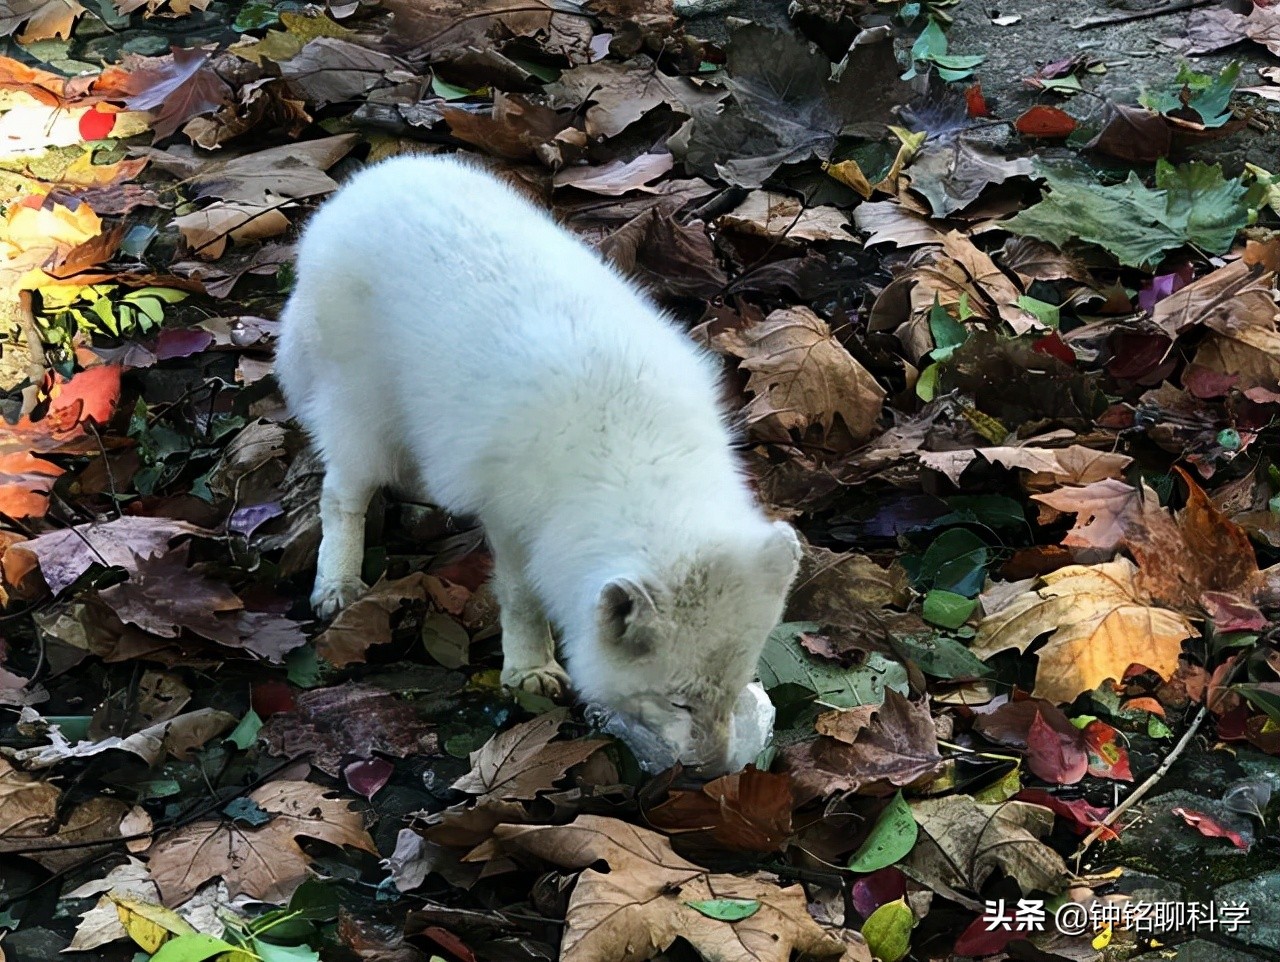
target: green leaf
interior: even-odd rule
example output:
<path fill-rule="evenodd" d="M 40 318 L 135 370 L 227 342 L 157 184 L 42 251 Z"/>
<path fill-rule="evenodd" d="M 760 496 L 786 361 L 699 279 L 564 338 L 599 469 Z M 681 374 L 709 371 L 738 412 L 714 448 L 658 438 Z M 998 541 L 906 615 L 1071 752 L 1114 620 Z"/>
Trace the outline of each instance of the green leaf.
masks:
<path fill-rule="evenodd" d="M 248 0 L 236 15 L 232 25 L 236 31 L 243 33 L 278 23 L 279 19 L 278 15 L 272 4 L 263 0 Z"/>
<path fill-rule="evenodd" d="M 467 630 L 453 618 L 442 612 L 431 612 L 425 616 L 421 629 L 421 640 L 428 654 L 437 662 L 445 668 L 456 669 L 468 664 L 470 639 Z"/>
<path fill-rule="evenodd" d="M 931 363 L 921 373 L 917 381 L 915 390 L 918 397 L 927 402 L 932 400 L 936 394 L 940 372 L 938 363 Z"/>
<path fill-rule="evenodd" d="M 1156 186 L 1166 191 L 1169 221 L 1184 232 L 1189 241 L 1216 254 L 1223 253 L 1230 248 L 1238 231 L 1247 225 L 1249 207 L 1256 207 L 1265 192 L 1261 187 L 1246 188 L 1239 179 L 1226 180 L 1219 165 L 1210 165 L 1197 161 L 1175 166 L 1162 159 L 1156 165 Z"/>
<path fill-rule="evenodd" d="M 891 641 L 896 654 L 904 659 L 915 663 L 925 673 L 933 677 L 944 679 L 967 679 L 987 677 L 993 673 L 993 669 L 980 660 L 963 644 L 954 638 L 936 634 L 917 634 L 902 636 Z"/>
<path fill-rule="evenodd" d="M 759 911 L 761 904 L 758 900 L 750 899 L 720 898 L 721 899 L 692 900 L 682 903 L 707 917 L 722 921 L 731 922 L 743 920 L 751 917 Z"/>
<path fill-rule="evenodd" d="M 1146 91 L 1139 98 L 1140 103 L 1158 113 L 1184 116 L 1187 108 L 1195 111 L 1206 127 L 1213 128 L 1224 126 L 1232 117 L 1229 102 L 1240 74 L 1240 63 L 1234 60 L 1216 75 L 1198 73 L 1188 62 L 1182 64 L 1172 84 Z"/>
<path fill-rule="evenodd" d="M 944 628 L 954 629 L 965 623 L 976 607 L 978 601 L 944 589 L 934 589 L 929 591 L 923 602 L 923 616 L 926 621 Z"/>
<path fill-rule="evenodd" d="M 1020 295 L 1017 300 L 1018 306 L 1035 316 L 1041 323 L 1050 328 L 1058 329 L 1060 320 L 1060 310 L 1059 306 L 1025 295 Z"/>
<path fill-rule="evenodd" d="M 1216 255 L 1227 251 L 1239 230 L 1248 224 L 1250 207 L 1256 205 L 1266 191 L 1260 183 L 1247 190 L 1239 180 L 1225 180 L 1219 167 L 1196 162 L 1175 166 L 1161 160 L 1156 167 L 1156 189 L 1147 188 L 1132 171 L 1124 183 L 1101 187 L 1091 176 L 1071 168 L 1038 166 L 1037 173 L 1044 177 L 1047 190 L 1041 201 L 1002 223 L 1010 232 L 1042 239 L 1061 248 L 1074 241 L 1097 244 L 1113 254 L 1121 264 L 1132 267 L 1154 266 L 1166 252 L 1190 242 Z"/>
<path fill-rule="evenodd" d="M 907 673 L 904 667 L 876 652 L 870 653 L 865 663 L 855 668 L 848 668 L 811 656 L 801 648 L 798 639 L 801 634 L 819 632 L 822 626 L 811 622 L 792 622 L 778 625 L 768 636 L 758 666 L 761 682 L 767 691 L 787 684 L 798 685 L 813 693 L 818 701 L 830 706 L 847 708 L 865 704 L 878 704 L 883 701 L 885 688 L 890 687 L 905 694 L 908 688 Z"/>
<path fill-rule="evenodd" d="M 896 863 L 910 852 L 917 840 L 918 825 L 900 790 L 880 815 L 866 840 L 849 861 L 848 868 L 856 872 L 869 873 Z"/>
<path fill-rule="evenodd" d="M 1230 689 L 1241 695 L 1256 708 L 1264 712 L 1273 723 L 1280 725 L 1280 691 L 1275 685 L 1249 684 L 1236 684 Z"/>
<path fill-rule="evenodd" d="M 120 300 L 127 301 L 135 301 L 147 298 L 157 299 L 168 304 L 174 304 L 182 302 L 190 296 L 189 292 L 179 289 L 154 286 L 149 286 L 136 289 L 124 295 Z"/>
<path fill-rule="evenodd" d="M 910 933 L 914 923 L 914 916 L 903 898 L 883 905 L 876 909 L 863 925 L 862 933 L 873 956 L 884 962 L 898 962 L 906 956 L 910 948 Z"/>
<path fill-rule="evenodd" d="M 975 596 L 981 590 L 985 576 L 985 568 L 991 558 L 988 546 L 977 535 L 965 528 L 954 528 L 939 535 L 925 551 L 920 561 L 919 578 L 920 583 L 970 597 Z"/>
<path fill-rule="evenodd" d="M 951 317 L 950 313 L 941 305 L 936 294 L 929 316 L 929 326 L 935 345 L 929 356 L 936 361 L 945 361 L 969 338 L 970 330 L 965 325 Z"/>
<path fill-rule="evenodd" d="M 242 750 L 246 750 L 254 744 L 263 725 L 262 719 L 253 709 L 249 709 L 232 732 L 225 737 Z"/>
<path fill-rule="evenodd" d="M 280 945 L 259 939 L 253 939 L 253 948 L 262 962 L 320 962 L 320 955 L 313 949 L 306 945 Z"/>
<path fill-rule="evenodd" d="M 486 92 L 488 88 L 481 88 L 477 90 L 472 90 L 459 86 L 451 84 L 434 74 L 431 81 L 431 87 L 433 92 L 447 101 L 453 101 L 481 95 Z"/>
<path fill-rule="evenodd" d="M 151 958 L 150 962 L 202 962 L 224 953 L 229 953 L 228 962 L 253 962 L 253 956 L 244 950 L 213 936 L 201 933 L 189 933 L 174 937 L 165 942 Z"/>

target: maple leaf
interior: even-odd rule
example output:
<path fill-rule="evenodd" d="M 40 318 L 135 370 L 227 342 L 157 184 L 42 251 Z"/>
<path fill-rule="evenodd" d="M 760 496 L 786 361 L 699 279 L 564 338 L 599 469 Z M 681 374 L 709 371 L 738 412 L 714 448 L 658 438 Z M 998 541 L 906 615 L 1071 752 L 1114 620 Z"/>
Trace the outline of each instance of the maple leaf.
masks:
<path fill-rule="evenodd" d="M 403 758 L 413 754 L 431 755 L 438 745 L 435 736 L 413 707 L 390 692 L 369 684 L 349 682 L 343 685 L 300 692 L 296 697 L 296 710 L 273 714 L 259 733 L 271 754 L 280 757 L 308 756 L 312 765 L 335 778 L 341 773 L 344 763 L 352 758 L 369 759 L 377 753 Z"/>
<path fill-rule="evenodd" d="M 984 619 L 971 652 L 984 658 L 1011 647 L 1024 652 L 1040 635 L 1052 632 L 1044 646 L 1036 654 L 1040 657 L 1034 694 L 1054 702 L 1069 702 L 1107 679 L 1121 679 L 1131 664 L 1140 664 L 1167 678 L 1176 669 L 1182 641 L 1196 633 L 1189 621 L 1177 612 L 1151 606 L 1139 584 L 1137 567 L 1126 558 L 1095 566 L 1070 565 L 1042 577 L 1038 586 L 1014 598 L 1003 608 Z"/>
<path fill-rule="evenodd" d="M 1068 486 L 1054 491 L 1032 495 L 1033 499 L 1062 512 L 1077 514 L 1075 525 L 1064 537 L 1062 543 L 1073 547 L 1096 548 L 1106 551 L 1114 550 L 1124 541 L 1126 523 L 1139 508 L 1143 497 L 1141 490 L 1115 478 L 1105 478 L 1080 487 Z"/>
<path fill-rule="evenodd" d="M 295 888 L 307 878 L 307 859 L 295 838 L 303 836 L 355 848 L 376 855 L 377 849 L 363 827 L 362 814 L 351 809 L 347 800 L 328 796 L 324 787 L 303 781 L 275 781 L 259 788 L 246 798 L 273 817 L 256 829 L 230 820 L 201 820 L 158 838 L 149 850 L 149 863 L 153 877 L 169 905 L 183 902 L 209 879 L 221 876 L 232 896 L 242 893 L 267 902 L 286 902 Z"/>
<path fill-rule="evenodd" d="M 315 639 L 316 654 L 338 667 L 364 661 L 367 649 L 372 645 L 385 643 L 391 640 L 391 617 L 407 601 L 420 602 L 427 598 L 426 575 L 415 573 L 402 578 L 391 580 L 381 579 L 365 594 L 341 611 L 328 628 Z"/>
<path fill-rule="evenodd" d="M 874 720 L 857 732 L 852 745 L 825 736 L 789 747 L 782 752 L 795 783 L 797 798 L 808 799 L 841 791 L 855 791 L 867 794 L 891 794 L 893 788 L 910 784 L 934 773 L 942 764 L 932 719 L 925 704 L 912 702 L 892 689 L 886 689 L 883 703 L 876 712 Z"/>
<path fill-rule="evenodd" d="M 592 815 L 581 815 L 565 826 L 497 826 L 493 839 L 466 856 L 468 861 L 487 860 L 504 853 L 526 852 L 565 869 L 581 871 L 566 911 L 566 926 L 560 952 L 561 962 L 643 962 L 668 948 L 679 937 L 688 942 L 705 958 L 728 962 L 786 962 L 794 951 L 808 958 L 840 959 L 845 946 L 822 929 L 809 915 L 803 890 L 798 884 L 783 889 L 769 881 L 712 873 L 674 853 L 666 836 L 616 820 Z M 759 903 L 755 914 L 735 922 L 721 921 L 700 913 L 688 903 L 717 899 L 740 899 Z M 608 872 L 595 867 L 598 862 L 608 863 Z"/>
<path fill-rule="evenodd" d="M 130 568 L 140 559 L 149 559 L 164 553 L 175 538 L 185 535 L 207 535 L 212 533 L 189 523 L 172 519 L 126 516 L 109 521 L 90 523 L 47 533 L 13 546 L 6 554 L 6 577 L 13 582 L 10 554 L 33 555 L 50 590 L 56 594 L 68 587 L 95 563 Z"/>
<path fill-rule="evenodd" d="M 0 759 L 0 838 L 19 836 L 38 836 L 55 823 L 57 805 L 61 794 L 57 788 L 17 771 L 6 759 Z"/>
<path fill-rule="evenodd" d="M 495 735 L 478 750 L 470 754 L 472 770 L 453 783 L 452 789 L 503 800 L 533 799 L 539 791 L 550 789 L 570 767 L 581 762 L 608 743 L 606 739 L 584 739 L 551 742 L 568 716 L 568 709 L 559 708 Z"/>
<path fill-rule="evenodd" d="M 154 119 L 154 143 L 173 135 L 182 124 L 196 116 L 214 112 L 230 101 L 233 90 L 208 65 L 212 54 L 206 49 L 173 47 L 171 53 L 162 57 L 133 57 L 126 62 L 131 71 L 128 81 L 129 96 L 125 103 L 132 109 L 156 111 Z"/>
<path fill-rule="evenodd" d="M 806 307 L 780 308 L 761 321 L 740 327 L 716 328 L 713 323 L 704 324 L 691 333 L 719 351 L 740 358 L 742 369 L 749 372 L 747 388 L 755 396 L 745 410 L 748 422 L 773 440 L 787 441 L 791 430 L 802 432 L 816 426 L 826 439 L 839 419 L 853 441 L 865 440 L 874 431 L 886 393 L 871 375 L 837 340 L 826 323 Z"/>
<path fill-rule="evenodd" d="M 751 767 L 743 771 L 719 777 L 695 791 L 674 791 L 668 800 L 648 811 L 646 817 L 649 823 L 668 832 L 706 832 L 719 845 L 729 849 L 767 853 L 780 850 L 792 834 L 792 811 L 794 804 L 790 777 L 785 773 L 763 772 Z"/>
<path fill-rule="evenodd" d="M 85 9 L 77 0 L 7 0 L 0 8 L 0 37 L 12 34 L 25 22 L 26 26 L 17 39 L 21 44 L 58 37 L 70 39 L 72 26 Z"/>
<path fill-rule="evenodd" d="M 1014 801 L 995 805 L 981 804 L 965 794 L 923 799 L 909 803 L 919 829 L 917 844 L 899 867 L 904 873 L 942 895 L 964 904 L 975 904 L 960 892 L 980 892 L 990 875 L 998 869 L 1028 892 L 1033 890 L 1054 891 L 1067 876 L 1067 867 L 1060 855 L 1039 839 L 1053 829 L 1054 812 L 1038 805 Z"/>

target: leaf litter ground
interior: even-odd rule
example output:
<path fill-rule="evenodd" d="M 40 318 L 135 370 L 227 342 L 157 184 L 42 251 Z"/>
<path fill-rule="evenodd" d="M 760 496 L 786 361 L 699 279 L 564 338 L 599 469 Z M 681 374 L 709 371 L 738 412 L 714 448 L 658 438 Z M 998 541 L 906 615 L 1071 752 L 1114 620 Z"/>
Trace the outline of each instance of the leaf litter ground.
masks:
<path fill-rule="evenodd" d="M 1149 898 L 1252 901 L 1255 926 L 1215 932 L 1245 958 L 1269 958 L 1268 894 L 1280 878 L 1273 797 L 1280 784 L 1280 656 L 1275 631 L 1280 533 L 1277 181 L 1268 168 L 1279 88 L 1260 51 L 1277 52 L 1273 8 L 1202 7 L 1173 16 L 1052 28 L 1039 4 L 1015 3 L 993 20 L 973 5 L 813 4 L 740 4 L 748 25 L 661 0 L 328 3 L 18 0 L 1 8 L 0 294 L 4 305 L 0 669 L 0 957 L 45 960 L 67 947 L 101 959 L 788 959 L 1133 956 L 1159 943 L 1204 952 L 1193 927 L 1143 933 L 1123 908 Z M 318 468 L 273 387 L 271 353 L 297 226 L 355 168 L 402 152 L 463 150 L 531 196 L 642 285 L 725 362 L 747 432 L 742 453 L 768 506 L 806 534 L 806 557 L 789 608 L 760 665 L 779 716 L 773 746 L 748 769 L 698 785 L 675 771 L 644 778 L 629 753 L 573 710 L 501 692 L 496 614 L 482 535 L 466 520 L 389 498 L 372 512 L 364 574 L 374 589 L 327 626 L 311 621 L 305 602 L 317 541 Z M 1059 898 L 1083 904 L 1095 922 L 1079 937 L 989 924 L 990 904 Z M 1139 64 L 1106 52 L 1158 50 Z"/>

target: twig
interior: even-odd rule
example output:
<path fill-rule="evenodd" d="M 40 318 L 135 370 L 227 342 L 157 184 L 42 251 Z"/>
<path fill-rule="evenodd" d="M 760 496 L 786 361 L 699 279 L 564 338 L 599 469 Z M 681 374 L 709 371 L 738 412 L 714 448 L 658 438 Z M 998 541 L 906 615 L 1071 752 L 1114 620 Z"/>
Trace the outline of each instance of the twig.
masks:
<path fill-rule="evenodd" d="M 29 386 L 23 390 L 23 413 L 27 413 L 35 407 L 36 398 L 48 369 L 48 364 L 43 342 L 34 316 L 32 292 L 23 290 L 18 294 L 18 319 L 29 354 L 28 367 Z"/>
<path fill-rule="evenodd" d="M 1216 2 L 1216 0 L 1180 0 L 1180 2 L 1169 3 L 1158 7 L 1109 16 L 1093 18 L 1074 25 L 1072 29 L 1081 30 L 1154 18 L 1195 9 Z"/>
<path fill-rule="evenodd" d="M 1208 706 L 1202 706 L 1183 736 L 1166 757 L 1157 770 L 1132 792 L 1098 824 L 1091 833 L 1085 837 L 1072 857 L 1078 861 L 1091 844 L 1107 831 L 1121 816 L 1135 805 L 1159 782 L 1181 755 L 1197 732 L 1208 713 Z"/>

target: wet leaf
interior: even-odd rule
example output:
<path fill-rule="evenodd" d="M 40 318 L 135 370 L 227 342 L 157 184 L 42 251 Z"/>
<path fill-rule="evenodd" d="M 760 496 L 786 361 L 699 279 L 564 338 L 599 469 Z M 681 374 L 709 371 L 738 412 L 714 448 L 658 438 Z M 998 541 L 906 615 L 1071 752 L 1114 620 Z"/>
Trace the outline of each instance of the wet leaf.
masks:
<path fill-rule="evenodd" d="M 866 840 L 848 861 L 848 869 L 857 872 L 872 872 L 896 863 L 910 852 L 917 839 L 918 828 L 910 808 L 899 791 L 881 813 Z"/>

